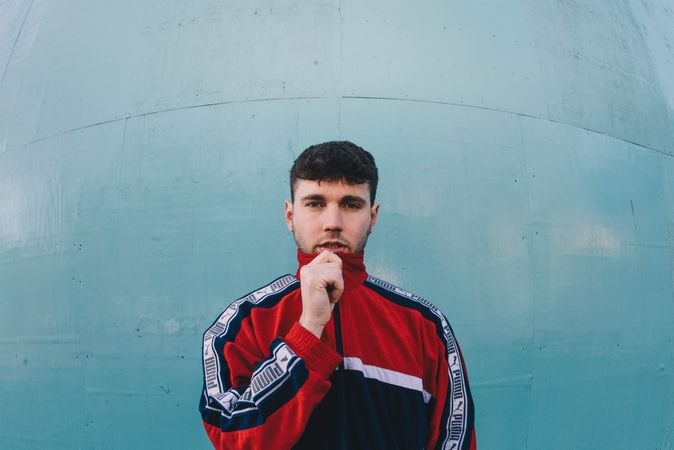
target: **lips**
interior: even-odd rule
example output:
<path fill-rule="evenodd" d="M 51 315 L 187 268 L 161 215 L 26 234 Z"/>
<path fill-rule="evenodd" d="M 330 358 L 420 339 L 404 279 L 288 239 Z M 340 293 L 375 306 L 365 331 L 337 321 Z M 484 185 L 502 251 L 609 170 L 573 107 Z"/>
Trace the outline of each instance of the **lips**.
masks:
<path fill-rule="evenodd" d="M 340 251 L 344 251 L 348 250 L 348 245 L 338 241 L 325 241 L 316 246 L 319 253 L 326 250 L 333 252 Z"/>

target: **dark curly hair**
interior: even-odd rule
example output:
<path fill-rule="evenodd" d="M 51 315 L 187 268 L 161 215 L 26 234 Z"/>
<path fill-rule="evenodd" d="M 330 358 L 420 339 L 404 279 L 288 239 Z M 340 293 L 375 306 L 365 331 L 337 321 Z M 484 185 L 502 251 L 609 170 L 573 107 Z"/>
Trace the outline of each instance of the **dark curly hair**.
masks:
<path fill-rule="evenodd" d="M 298 156 L 290 170 L 290 180 L 291 200 L 294 201 L 294 188 L 297 181 L 301 179 L 316 181 L 342 181 L 348 184 L 356 184 L 367 183 L 370 190 L 370 202 L 374 205 L 378 180 L 378 170 L 373 156 L 368 152 L 354 143 L 347 141 L 330 141 L 308 147 Z"/>

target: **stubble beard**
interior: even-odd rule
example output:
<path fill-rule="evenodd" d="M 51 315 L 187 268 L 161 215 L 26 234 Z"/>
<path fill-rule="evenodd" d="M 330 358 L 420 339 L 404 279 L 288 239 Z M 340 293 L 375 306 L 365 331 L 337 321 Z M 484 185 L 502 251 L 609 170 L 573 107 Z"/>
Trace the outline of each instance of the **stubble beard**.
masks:
<path fill-rule="evenodd" d="M 357 253 L 363 251 L 365 247 L 370 234 L 369 227 L 368 229 L 364 235 L 361 239 L 361 240 L 356 247 L 353 253 Z"/>
<path fill-rule="evenodd" d="M 349 253 L 358 253 L 364 250 L 368 239 L 371 233 L 368 226 L 367 230 L 358 243 L 355 247 L 353 251 L 349 251 Z M 313 248 L 315 247 L 307 248 L 305 243 L 301 242 L 294 231 L 292 231 L 293 237 L 295 242 L 297 246 L 303 253 L 310 254 L 314 253 Z M 345 240 L 341 238 L 341 233 L 337 232 L 332 235 L 328 236 L 327 239 L 339 240 L 344 242 Z M 350 248 L 350 242 L 348 242 Z"/>

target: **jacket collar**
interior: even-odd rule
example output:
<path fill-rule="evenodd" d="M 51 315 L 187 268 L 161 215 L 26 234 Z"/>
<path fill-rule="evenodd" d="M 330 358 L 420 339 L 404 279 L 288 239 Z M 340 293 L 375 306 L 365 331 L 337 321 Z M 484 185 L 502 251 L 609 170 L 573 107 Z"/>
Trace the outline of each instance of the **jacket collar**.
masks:
<path fill-rule="evenodd" d="M 364 257 L 364 251 L 356 253 L 350 253 L 336 252 L 336 254 L 342 261 L 342 275 L 344 280 L 345 292 L 360 285 L 367 279 L 368 275 L 363 261 Z M 300 269 L 305 265 L 310 263 L 318 255 L 305 253 L 298 249 L 297 252 L 297 257 L 299 265 L 295 276 L 299 281 L 300 277 Z"/>

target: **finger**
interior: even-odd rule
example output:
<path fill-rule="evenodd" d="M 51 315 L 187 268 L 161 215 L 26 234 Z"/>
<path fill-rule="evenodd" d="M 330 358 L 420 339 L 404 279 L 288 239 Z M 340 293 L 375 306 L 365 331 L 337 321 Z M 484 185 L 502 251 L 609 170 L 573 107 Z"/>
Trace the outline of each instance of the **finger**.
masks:
<path fill-rule="evenodd" d="M 335 303 L 339 300 L 341 296 L 344 291 L 344 284 L 343 279 L 344 278 L 340 277 L 334 281 L 331 285 L 333 289 L 328 289 L 328 293 L 329 297 L 331 303 Z"/>
<path fill-rule="evenodd" d="M 324 289 L 327 284 L 332 284 L 336 279 L 342 277 L 342 270 L 339 264 L 335 262 L 330 263 L 326 262 L 321 264 L 313 265 L 307 264 L 300 269 L 300 276 L 303 281 Z"/>
<path fill-rule="evenodd" d="M 312 274 L 318 289 L 327 289 L 330 291 L 334 289 L 339 283 L 343 283 L 342 272 L 340 267 L 335 263 L 326 263 L 320 267 L 320 269 L 313 272 Z"/>
<path fill-rule="evenodd" d="M 320 254 L 311 261 L 308 265 L 313 265 L 325 263 L 329 263 L 333 262 L 338 264 L 341 269 L 342 265 L 342 259 L 334 253 L 328 250 L 323 250 Z"/>
<path fill-rule="evenodd" d="M 321 264 L 326 262 L 330 259 L 330 255 L 334 254 L 328 250 L 324 250 L 319 254 L 307 265 L 312 265 Z"/>

